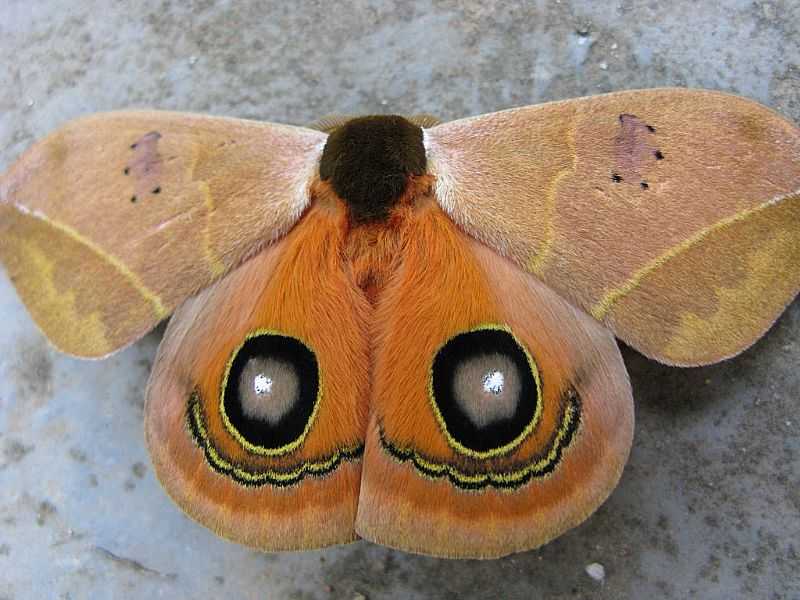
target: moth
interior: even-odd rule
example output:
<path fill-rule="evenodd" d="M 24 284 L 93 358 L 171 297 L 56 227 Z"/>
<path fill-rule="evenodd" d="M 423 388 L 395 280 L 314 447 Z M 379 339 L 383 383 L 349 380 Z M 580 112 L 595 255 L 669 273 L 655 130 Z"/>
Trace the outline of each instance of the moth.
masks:
<path fill-rule="evenodd" d="M 707 365 L 738 354 L 763 335 L 800 289 L 800 129 L 756 102 L 712 91 L 655 88 L 517 108 L 443 124 L 428 117 L 374 116 L 328 121 L 315 128 L 157 111 L 103 113 L 70 122 L 28 150 L 0 179 L 0 259 L 35 322 L 58 349 L 73 356 L 99 358 L 120 350 L 171 315 L 146 391 L 145 433 L 155 472 L 169 495 L 187 514 L 221 536 L 266 551 L 311 549 L 363 538 L 395 548 L 442 557 L 496 557 L 542 545 L 586 519 L 614 490 L 630 451 L 634 422 L 631 387 L 614 336 L 651 358 L 675 366 Z"/>

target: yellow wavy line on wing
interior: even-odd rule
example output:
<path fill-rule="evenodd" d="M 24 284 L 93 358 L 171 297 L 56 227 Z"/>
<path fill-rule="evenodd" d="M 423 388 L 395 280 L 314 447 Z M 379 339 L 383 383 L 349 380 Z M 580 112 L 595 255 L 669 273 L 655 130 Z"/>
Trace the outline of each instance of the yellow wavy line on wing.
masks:
<path fill-rule="evenodd" d="M 745 220 L 755 214 L 786 200 L 800 199 L 800 191 L 793 194 L 774 198 L 755 207 L 741 211 L 708 226 L 657 257 L 640 269 L 625 283 L 609 292 L 590 309 L 591 315 L 598 320 L 602 321 L 614 306 L 618 302 L 641 285 L 644 279 L 671 260 L 694 247 L 715 232 L 724 228 Z"/>

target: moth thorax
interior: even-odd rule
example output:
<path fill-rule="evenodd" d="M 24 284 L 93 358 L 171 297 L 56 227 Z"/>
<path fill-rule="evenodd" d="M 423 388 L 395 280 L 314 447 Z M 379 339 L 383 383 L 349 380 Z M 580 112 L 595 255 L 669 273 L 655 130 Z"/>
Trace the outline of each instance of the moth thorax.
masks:
<path fill-rule="evenodd" d="M 293 407 L 295 403 L 299 398 L 299 383 L 297 374 L 293 366 L 286 362 L 270 358 L 254 357 L 248 360 L 240 374 L 239 393 L 242 411 L 247 418 L 265 421 L 272 425 L 277 424 Z"/>
<path fill-rule="evenodd" d="M 426 161 L 422 129 L 401 116 L 391 115 L 362 117 L 350 120 L 330 133 L 324 148 L 320 164 L 320 176 L 323 181 L 330 181 L 334 191 L 348 206 L 351 220 L 356 223 L 385 220 L 391 209 L 407 190 L 412 176 L 420 176 L 425 173 Z"/>

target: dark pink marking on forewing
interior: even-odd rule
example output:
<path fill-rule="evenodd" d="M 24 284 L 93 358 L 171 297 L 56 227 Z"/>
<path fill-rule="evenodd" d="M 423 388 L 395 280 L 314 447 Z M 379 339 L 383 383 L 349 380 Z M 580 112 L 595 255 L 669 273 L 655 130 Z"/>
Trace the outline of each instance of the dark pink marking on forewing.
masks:
<path fill-rule="evenodd" d="M 124 174 L 133 178 L 134 194 L 132 202 L 154 193 L 160 193 L 161 189 L 160 184 L 163 163 L 162 158 L 158 151 L 158 143 L 162 135 L 156 131 L 150 131 L 130 145 L 132 156 L 124 170 Z"/>
<path fill-rule="evenodd" d="M 629 114 L 621 114 L 619 118 L 620 130 L 614 141 L 614 167 L 612 171 L 612 177 L 615 182 L 622 182 L 631 183 L 639 186 L 643 189 L 648 189 L 649 185 L 644 181 L 643 176 L 648 167 L 657 161 L 664 159 L 663 155 L 656 145 L 656 129 L 636 116 Z"/>

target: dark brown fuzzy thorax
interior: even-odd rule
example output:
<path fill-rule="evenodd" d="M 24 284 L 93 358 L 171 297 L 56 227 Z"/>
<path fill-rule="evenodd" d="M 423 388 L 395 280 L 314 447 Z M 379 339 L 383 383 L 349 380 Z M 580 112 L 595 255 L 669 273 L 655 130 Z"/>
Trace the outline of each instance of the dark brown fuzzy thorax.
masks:
<path fill-rule="evenodd" d="M 352 119 L 331 132 L 324 148 L 320 164 L 320 176 L 323 181 L 329 181 L 335 192 L 348 206 L 352 223 L 363 223 L 387 220 L 392 208 L 404 194 L 411 177 L 425 174 L 426 161 L 422 129 L 401 116 L 393 115 L 363 117 Z"/>

